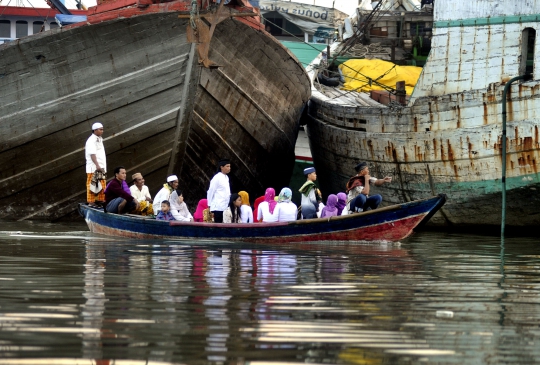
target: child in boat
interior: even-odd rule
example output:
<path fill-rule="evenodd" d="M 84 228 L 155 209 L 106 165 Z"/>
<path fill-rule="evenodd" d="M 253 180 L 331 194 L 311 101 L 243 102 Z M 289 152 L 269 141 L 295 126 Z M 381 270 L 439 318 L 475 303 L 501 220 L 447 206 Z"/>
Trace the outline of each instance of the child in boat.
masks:
<path fill-rule="evenodd" d="M 162 220 L 167 221 L 176 220 L 173 216 L 170 211 L 170 202 L 167 200 L 165 200 L 161 202 L 161 209 L 156 216 L 156 220 Z"/>
<path fill-rule="evenodd" d="M 223 223 L 242 223 L 241 216 L 241 210 L 240 208 L 242 204 L 242 199 L 238 193 L 233 193 L 230 198 L 229 207 L 224 211 L 223 216 Z"/>

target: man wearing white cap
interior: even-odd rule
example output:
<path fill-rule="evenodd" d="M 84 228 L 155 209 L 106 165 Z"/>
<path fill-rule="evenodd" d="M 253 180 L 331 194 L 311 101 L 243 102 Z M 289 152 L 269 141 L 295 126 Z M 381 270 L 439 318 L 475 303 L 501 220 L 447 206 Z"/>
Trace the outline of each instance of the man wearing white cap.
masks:
<path fill-rule="evenodd" d="M 169 201 L 171 195 L 173 191 L 177 189 L 179 184 L 178 179 L 176 175 L 170 175 L 167 179 L 167 183 L 164 184 L 162 189 L 157 193 L 153 201 L 153 209 L 156 216 L 161 209 L 161 203 L 166 200 Z"/>
<path fill-rule="evenodd" d="M 101 202 L 105 201 L 104 191 L 106 186 L 106 155 L 103 143 L 103 125 L 97 122 L 92 125 L 92 135 L 87 140 L 85 146 L 86 169 L 87 177 L 87 181 L 86 185 L 87 189 L 87 203 L 92 206 L 95 206 L 96 200 Z"/>

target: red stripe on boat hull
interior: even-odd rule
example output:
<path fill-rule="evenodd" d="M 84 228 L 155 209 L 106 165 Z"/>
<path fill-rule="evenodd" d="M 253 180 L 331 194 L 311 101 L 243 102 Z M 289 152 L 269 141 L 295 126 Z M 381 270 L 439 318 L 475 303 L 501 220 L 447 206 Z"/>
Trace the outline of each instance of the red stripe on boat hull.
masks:
<path fill-rule="evenodd" d="M 305 234 L 294 236 L 277 236 L 224 238 L 218 237 L 196 237 L 174 236 L 165 236 L 129 231 L 105 226 L 92 222 L 88 223 L 91 232 L 111 236 L 142 239 L 183 239 L 188 240 L 197 239 L 227 241 L 234 241 L 260 243 L 269 243 L 273 244 L 280 243 L 310 242 L 321 241 L 399 241 L 411 235 L 414 229 L 426 215 L 421 213 L 421 215 L 411 216 L 391 222 L 383 223 L 351 230 L 325 233 L 309 234 Z"/>

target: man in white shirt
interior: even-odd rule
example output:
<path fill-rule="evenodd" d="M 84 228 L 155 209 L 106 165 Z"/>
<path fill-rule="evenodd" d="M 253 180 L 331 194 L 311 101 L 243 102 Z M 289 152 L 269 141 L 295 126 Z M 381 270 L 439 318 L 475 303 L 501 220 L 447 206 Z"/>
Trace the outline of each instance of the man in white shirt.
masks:
<path fill-rule="evenodd" d="M 144 216 L 148 215 L 153 214 L 152 198 L 150 194 L 149 189 L 145 184 L 145 181 L 141 173 L 136 173 L 132 175 L 132 179 L 134 183 L 130 188 L 131 194 L 139 203 L 140 209 L 136 210 L 133 214 L 139 214 Z"/>
<path fill-rule="evenodd" d="M 158 216 L 157 215 L 161 209 L 161 203 L 166 200 L 169 201 L 171 196 L 172 192 L 178 188 L 179 183 L 178 179 L 176 175 L 170 175 L 167 179 L 167 183 L 164 184 L 162 189 L 157 193 L 154 199 L 153 204 L 154 215 Z"/>
<path fill-rule="evenodd" d="M 207 197 L 209 209 L 214 214 L 214 223 L 223 223 L 223 212 L 228 208 L 230 196 L 231 196 L 229 179 L 227 175 L 231 170 L 230 160 L 226 159 L 219 160 L 219 171 L 211 180 L 209 189 L 207 192 Z"/>
<path fill-rule="evenodd" d="M 103 125 L 97 122 L 92 125 L 92 135 L 87 140 L 85 146 L 86 169 L 87 177 L 87 181 L 86 185 L 87 189 L 87 201 L 90 206 L 95 206 L 96 201 L 105 202 L 105 197 L 104 192 L 106 185 L 105 173 L 107 169 L 106 164 L 106 155 L 103 143 Z M 92 181 L 94 180 L 94 185 L 91 190 Z M 94 176 L 94 175 L 97 171 L 99 173 Z"/>

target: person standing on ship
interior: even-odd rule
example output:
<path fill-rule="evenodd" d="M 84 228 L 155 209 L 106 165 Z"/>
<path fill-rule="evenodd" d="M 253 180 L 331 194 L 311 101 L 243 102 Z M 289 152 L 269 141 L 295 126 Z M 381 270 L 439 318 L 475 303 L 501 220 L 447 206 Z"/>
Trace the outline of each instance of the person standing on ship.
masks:
<path fill-rule="evenodd" d="M 302 193 L 301 198 L 301 212 L 303 219 L 317 218 L 317 214 L 319 207 L 319 203 L 323 200 L 314 182 L 317 178 L 316 172 L 314 167 L 310 167 L 303 170 L 307 180 L 305 184 L 299 189 L 299 192 Z"/>
<path fill-rule="evenodd" d="M 178 179 L 176 175 L 171 175 L 167 178 L 167 182 L 163 186 L 163 187 L 156 195 L 154 199 L 153 205 L 154 215 L 158 216 L 157 215 L 161 208 L 161 202 L 166 201 L 164 200 L 170 201 L 170 197 L 173 191 L 175 191 L 178 187 L 179 183 Z M 170 202 L 169 205 L 170 207 Z"/>
<path fill-rule="evenodd" d="M 390 183 L 393 179 L 390 177 L 386 177 L 382 179 L 378 179 L 370 176 L 368 166 L 366 162 L 360 162 L 355 168 L 357 174 L 349 179 L 346 186 L 346 191 L 348 195 L 348 202 L 347 209 L 349 213 L 361 212 L 368 209 L 376 209 L 382 201 L 382 197 L 380 194 L 369 196 L 370 190 L 370 185 L 380 186 L 386 183 Z"/>
<path fill-rule="evenodd" d="M 219 171 L 212 179 L 210 183 L 209 189 L 207 192 L 207 199 L 209 208 L 214 216 L 214 223 L 223 223 L 223 213 L 229 206 L 229 201 L 231 196 L 229 179 L 227 175 L 230 173 L 231 169 L 230 161 L 227 159 L 223 159 L 218 162 L 219 167 Z"/>
<path fill-rule="evenodd" d="M 106 187 L 106 155 L 102 137 L 104 129 L 102 123 L 97 122 L 92 125 L 92 135 L 87 140 L 85 146 L 86 169 L 87 179 L 86 185 L 87 195 L 87 203 L 91 206 L 96 206 L 96 201 L 103 202 L 105 201 L 105 195 L 104 191 Z"/>

